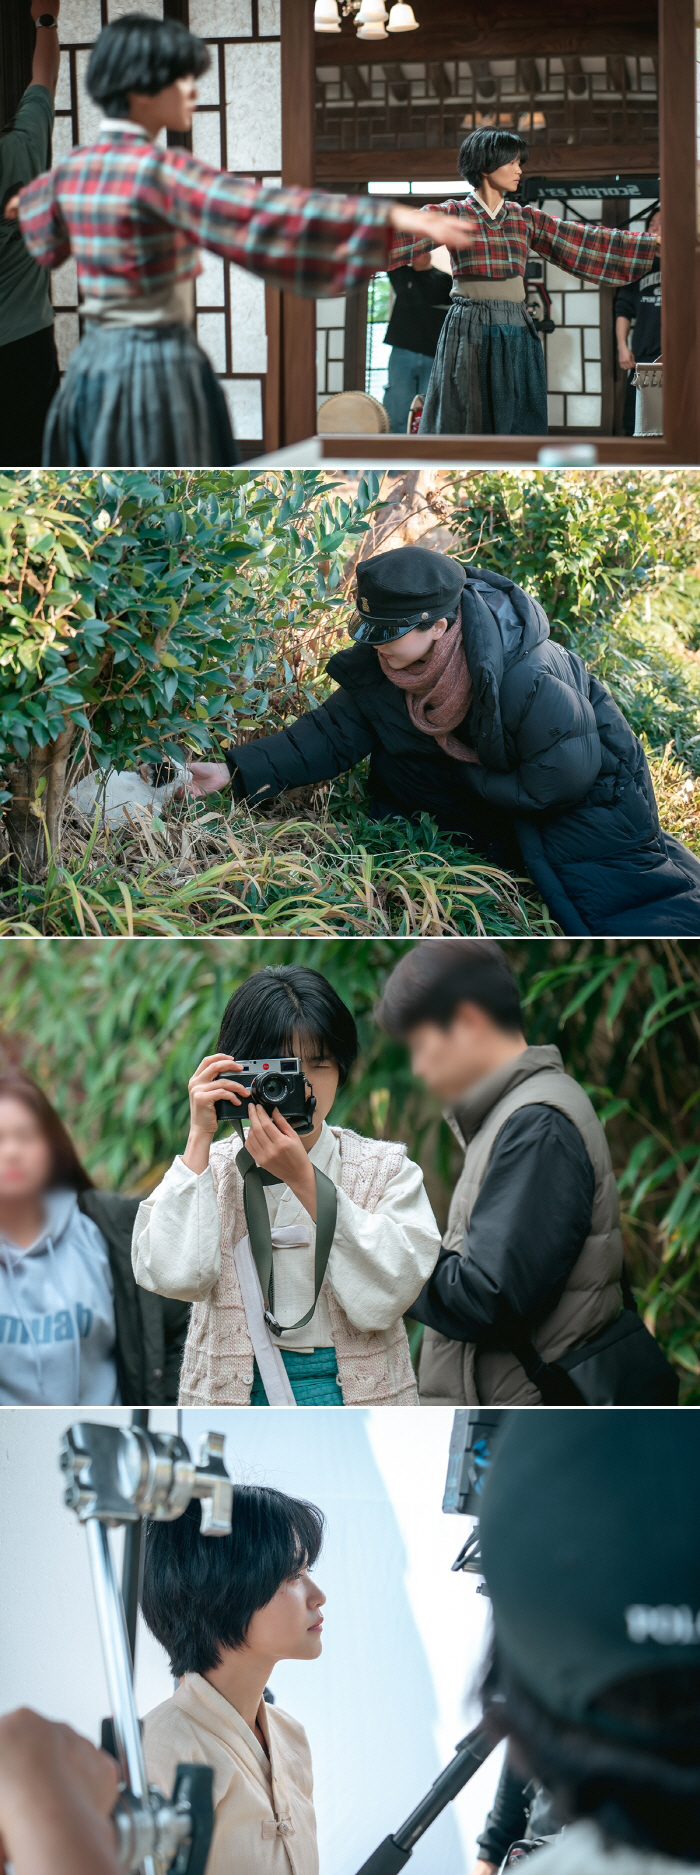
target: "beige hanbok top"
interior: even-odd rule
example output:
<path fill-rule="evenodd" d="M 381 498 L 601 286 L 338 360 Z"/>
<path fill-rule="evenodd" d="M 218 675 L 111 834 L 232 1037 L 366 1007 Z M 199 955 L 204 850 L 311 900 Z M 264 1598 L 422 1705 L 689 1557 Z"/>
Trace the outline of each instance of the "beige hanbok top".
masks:
<path fill-rule="evenodd" d="M 198 1673 L 184 1675 L 173 1696 L 149 1713 L 144 1720 L 144 1746 L 149 1780 L 170 1795 L 178 1763 L 208 1763 L 214 1771 L 215 1828 L 207 1867 L 208 1875 L 319 1875 L 310 1749 L 303 1727 L 287 1713 L 262 1701 L 256 1717 L 268 1745 L 269 1757 L 237 1710 Z"/>
<path fill-rule="evenodd" d="M 309 1155 L 310 1163 L 334 1182 L 337 1195 L 337 1218 L 326 1279 L 352 1324 L 365 1331 L 387 1329 L 399 1320 L 431 1274 L 440 1250 L 440 1233 L 425 1190 L 422 1170 L 398 1147 L 396 1165 L 371 1211 L 355 1201 L 342 1187 L 342 1131 L 325 1124 Z M 137 1284 L 158 1293 L 196 1302 L 209 1296 L 221 1273 L 223 1236 L 211 1163 L 201 1174 L 192 1173 L 179 1155 L 152 1194 L 141 1203 L 134 1226 L 132 1263 Z M 263 1188 L 272 1230 L 275 1308 L 280 1322 L 293 1322 L 302 1317 L 314 1302 L 315 1225 L 296 1195 L 283 1182 Z M 306 1327 L 281 1334 L 280 1347 L 300 1352 L 334 1344 L 325 1288 Z M 241 1141 L 232 1137 L 212 1150 L 237 1158 Z"/>
<path fill-rule="evenodd" d="M 309 1161 L 334 1182 L 337 1195 L 337 1222 L 323 1287 L 310 1324 L 281 1338 L 281 1347 L 299 1351 L 334 1345 L 343 1405 L 419 1405 L 403 1316 L 434 1268 L 440 1249 L 440 1234 L 425 1192 L 421 1169 L 408 1160 L 404 1144 L 368 1138 L 324 1123 Z M 132 1265 L 137 1284 L 152 1292 L 194 1302 L 180 1380 L 179 1405 L 248 1405 L 254 1378 L 253 1346 L 236 1267 L 235 1249 L 246 1233 L 243 1181 L 237 1169 L 238 1139 L 228 1138 L 212 1146 L 209 1167 L 197 1176 L 178 1157 L 158 1187 L 139 1207 L 132 1240 Z M 273 1240 L 275 1306 L 283 1323 L 295 1323 L 314 1303 L 315 1226 L 302 1205 L 285 1186 L 264 1187 Z"/>

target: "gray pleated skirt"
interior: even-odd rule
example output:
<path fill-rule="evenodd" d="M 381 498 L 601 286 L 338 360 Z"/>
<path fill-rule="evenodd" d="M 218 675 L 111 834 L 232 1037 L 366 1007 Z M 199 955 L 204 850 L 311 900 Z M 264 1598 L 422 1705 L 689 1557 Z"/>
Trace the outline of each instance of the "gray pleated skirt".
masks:
<path fill-rule="evenodd" d="M 419 434 L 467 434 L 546 435 L 548 430 L 546 374 L 542 347 L 530 314 L 522 303 L 505 300 L 471 300 L 461 295 L 453 300 L 441 331 L 419 427 Z"/>
<path fill-rule="evenodd" d="M 44 433 L 43 466 L 148 467 L 214 467 L 235 465 L 238 457 L 222 387 L 190 328 L 181 325 L 106 328 L 89 321 L 48 412 Z"/>

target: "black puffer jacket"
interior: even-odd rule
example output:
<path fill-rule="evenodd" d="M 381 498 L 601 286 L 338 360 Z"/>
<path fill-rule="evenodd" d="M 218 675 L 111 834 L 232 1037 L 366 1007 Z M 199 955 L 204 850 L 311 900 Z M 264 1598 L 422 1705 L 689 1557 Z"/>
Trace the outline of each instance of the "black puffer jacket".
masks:
<path fill-rule="evenodd" d="M 469 566 L 462 604 L 462 625 L 466 657 L 474 685 L 472 707 L 457 733 L 477 751 L 479 765 L 450 758 L 411 722 L 404 693 L 383 676 L 374 649 L 359 645 L 332 656 L 326 669 L 341 687 L 322 705 L 279 734 L 229 751 L 234 786 L 253 803 L 291 788 L 332 779 L 370 754 L 370 787 L 381 796 L 393 766 L 418 757 L 421 773 L 430 773 L 454 805 L 462 802 L 469 826 L 469 796 L 505 813 L 512 822 L 525 864 L 555 920 L 567 935 L 700 936 L 700 861 L 660 827 L 651 778 L 643 749 L 605 687 L 588 672 L 581 658 L 551 640 L 545 612 L 512 581 Z"/>

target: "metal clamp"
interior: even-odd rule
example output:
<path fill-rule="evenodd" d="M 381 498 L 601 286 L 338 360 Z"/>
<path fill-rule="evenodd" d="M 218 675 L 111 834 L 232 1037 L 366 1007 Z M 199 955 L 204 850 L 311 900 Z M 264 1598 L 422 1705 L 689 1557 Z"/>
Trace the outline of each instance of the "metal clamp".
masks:
<path fill-rule="evenodd" d="M 70 1479 L 65 1492 L 65 1504 L 76 1512 L 82 1523 L 94 1518 L 112 1528 L 147 1516 L 157 1521 L 169 1521 L 181 1516 L 193 1497 L 202 1500 L 202 1535 L 227 1534 L 231 1529 L 232 1486 L 223 1462 L 224 1435 L 210 1432 L 202 1436 L 196 1465 L 183 1439 L 176 1435 L 155 1433 L 144 1429 L 78 1422 L 67 1431 L 62 1442 L 60 1464 Z"/>

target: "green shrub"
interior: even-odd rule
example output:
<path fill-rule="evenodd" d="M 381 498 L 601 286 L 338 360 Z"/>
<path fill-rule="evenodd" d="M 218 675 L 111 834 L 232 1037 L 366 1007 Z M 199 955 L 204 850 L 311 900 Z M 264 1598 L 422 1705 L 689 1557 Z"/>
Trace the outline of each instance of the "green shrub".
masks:
<path fill-rule="evenodd" d="M 285 656 L 286 636 L 301 621 L 307 631 L 332 618 L 341 580 L 342 556 L 367 527 L 366 512 L 376 493 L 376 477 L 363 480 L 351 502 L 319 492 L 315 474 L 278 475 L 269 480 L 234 470 L 226 478 L 225 501 L 196 477 L 136 472 L 92 475 L 49 472 L 0 476 L 0 752 L 11 845 L 31 877 L 46 863 L 42 813 L 51 850 L 55 850 L 70 777 L 84 756 L 104 771 L 153 755 L 204 754 L 237 734 L 266 726 L 272 677 L 299 711 L 313 698 L 306 679 L 306 646 L 290 665 Z"/>
<path fill-rule="evenodd" d="M 344 636 L 352 602 L 349 572 L 371 526 L 380 528 L 407 479 L 394 474 L 338 479 L 317 471 L 264 474 L 242 471 L 76 473 L 46 471 L 0 476 L 0 794 L 16 872 L 0 911 L 4 930 L 130 930 L 201 930 L 211 918 L 218 928 L 308 929 L 313 910 L 288 891 L 289 843 L 258 816 L 253 839 L 227 795 L 169 817 L 161 865 L 145 870 L 134 838 L 60 838 L 66 793 L 82 762 L 105 771 L 162 754 L 219 756 L 226 743 L 274 732 L 329 693 L 325 662 Z M 547 609 L 554 636 L 576 651 L 609 687 L 650 753 L 665 824 L 700 851 L 700 609 L 700 486 L 694 472 L 453 472 L 430 497 L 436 522 L 451 529 L 453 553 L 515 576 Z M 299 878 L 314 867 L 321 918 L 344 932 L 356 929 L 368 854 L 372 866 L 365 929 L 405 930 L 478 929 L 517 934 L 528 915 L 532 931 L 552 929 L 530 893 L 501 875 L 474 889 L 466 878 L 464 852 L 431 830 L 378 833 L 367 820 L 361 772 L 304 803 L 279 804 L 278 816 L 299 822 Z M 171 843 L 203 856 L 212 823 L 224 844 L 229 832 L 246 851 L 239 870 L 203 863 L 201 892 L 178 876 L 173 899 Z M 425 912 L 413 918 L 414 839 L 427 846 Z M 259 892 L 256 844 L 265 848 L 265 884 Z M 157 861 L 160 835 L 154 826 L 150 839 Z"/>

